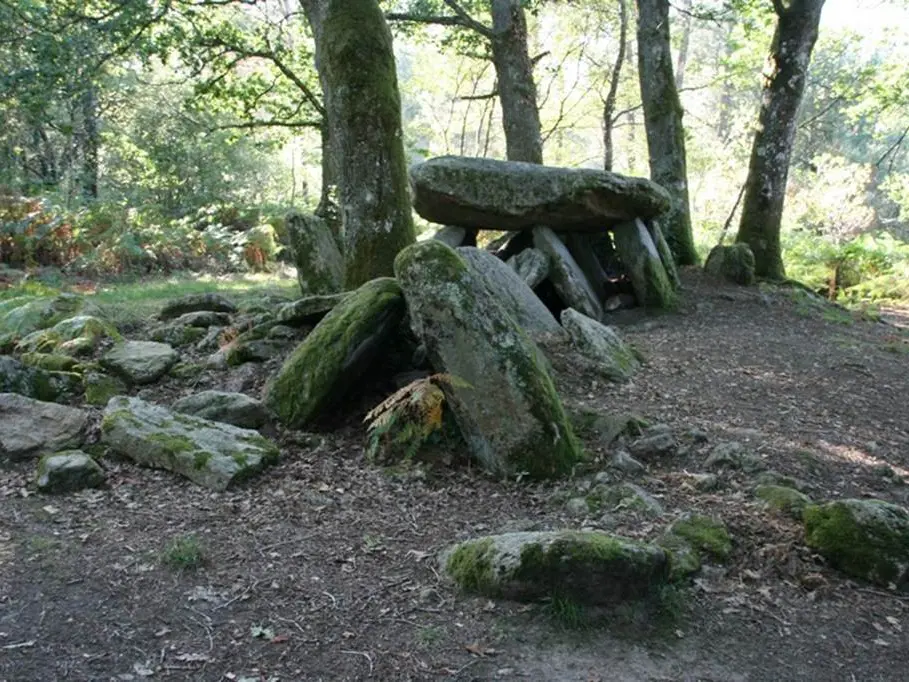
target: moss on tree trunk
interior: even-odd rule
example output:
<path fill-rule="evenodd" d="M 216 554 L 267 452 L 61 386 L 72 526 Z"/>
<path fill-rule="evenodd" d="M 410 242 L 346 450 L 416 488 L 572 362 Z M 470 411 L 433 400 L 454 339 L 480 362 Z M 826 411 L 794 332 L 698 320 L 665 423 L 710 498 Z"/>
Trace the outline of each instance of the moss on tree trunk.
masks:
<path fill-rule="evenodd" d="M 319 63 L 323 85 L 327 89 L 326 109 L 337 174 L 339 201 L 344 235 L 345 285 L 349 290 L 377 277 L 391 275 L 396 254 L 415 239 L 408 190 L 407 168 L 403 145 L 400 103 L 391 34 L 376 0 L 326 0 L 322 17 Z"/>

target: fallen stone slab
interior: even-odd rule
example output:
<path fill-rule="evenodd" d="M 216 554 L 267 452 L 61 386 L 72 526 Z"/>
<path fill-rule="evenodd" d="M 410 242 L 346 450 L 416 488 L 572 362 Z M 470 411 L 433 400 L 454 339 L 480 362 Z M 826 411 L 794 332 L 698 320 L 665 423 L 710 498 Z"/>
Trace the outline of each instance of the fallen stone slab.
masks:
<path fill-rule="evenodd" d="M 536 601 L 555 596 L 567 598 L 584 605 L 609 606 L 653 595 L 669 581 L 671 560 L 668 554 L 659 547 L 596 531 L 543 531 L 509 533 L 484 537 L 464 542 L 444 552 L 441 558 L 442 568 L 462 590 L 486 596 L 523 601 Z"/>
<path fill-rule="evenodd" d="M 89 419 L 87 413 L 77 408 L 36 400 L 14 393 L 0 393 L 0 460 L 16 461 L 38 457 L 43 454 L 80 446 L 83 440 Z"/>
<path fill-rule="evenodd" d="M 363 373 L 380 354 L 384 346 L 397 331 L 405 315 L 405 303 L 398 284 L 393 278 L 378 278 L 363 285 L 340 303 L 322 320 L 293 352 L 266 388 L 265 403 L 286 426 L 298 428 L 318 418 L 327 407 L 341 399 L 361 378 Z"/>
<path fill-rule="evenodd" d="M 202 486 L 216 490 L 224 490 L 232 485 L 248 478 L 277 460 L 279 453 L 277 446 L 254 431 L 218 422 L 178 413 L 134 397 L 118 396 L 111 399 L 104 411 L 101 442 L 140 465 L 168 470 L 181 475 Z"/>
<path fill-rule="evenodd" d="M 670 198 L 665 189 L 647 179 L 628 177 L 600 170 L 559 168 L 527 163 L 444 155 L 413 166 L 410 172 L 414 196 L 414 207 L 418 214 L 431 222 L 468 228 L 514 231 L 532 229 L 544 224 L 557 231 L 601 231 L 623 221 L 658 216 L 670 207 Z"/>
<path fill-rule="evenodd" d="M 179 360 L 179 354 L 170 345 L 156 342 L 138 341 L 126 341 L 111 348 L 100 360 L 101 366 L 122 378 L 130 384 L 139 385 L 154 383 L 168 372 Z"/>

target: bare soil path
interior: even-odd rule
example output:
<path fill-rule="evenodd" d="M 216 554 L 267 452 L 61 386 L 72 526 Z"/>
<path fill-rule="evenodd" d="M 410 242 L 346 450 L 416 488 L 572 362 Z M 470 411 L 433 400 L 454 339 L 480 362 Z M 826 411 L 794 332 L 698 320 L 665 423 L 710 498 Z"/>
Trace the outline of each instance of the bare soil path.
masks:
<path fill-rule="evenodd" d="M 335 433 L 278 433 L 284 460 L 241 489 L 211 493 L 170 475 L 106 459 L 110 487 L 57 498 L 33 493 L 30 468 L 0 471 L 0 680 L 30 682 L 61 680 L 579 680 L 729 680 L 906 680 L 909 663 L 909 601 L 906 596 L 849 581 L 830 569 L 804 546 L 801 525 L 752 499 L 754 475 L 738 472 L 722 476 L 719 489 L 701 493 L 690 483 L 713 445 L 734 440 L 748 447 L 768 468 L 803 481 L 814 499 L 868 495 L 907 505 L 909 489 L 899 481 L 909 474 L 909 340 L 905 328 L 853 319 L 843 311 L 817 306 L 785 290 L 725 288 L 688 273 L 685 304 L 678 313 L 655 318 L 627 312 L 615 323 L 651 360 L 632 384 L 611 386 L 569 369 L 558 374 L 565 401 L 605 410 L 626 409 L 671 426 L 686 446 L 678 456 L 652 463 L 641 485 L 660 498 L 667 515 L 661 521 L 619 521 L 613 531 L 652 538 L 670 518 L 690 509 L 721 515 L 736 543 L 729 565 L 707 568 L 685 593 L 672 620 L 628 612 L 608 626 L 582 631 L 566 629 L 539 608 L 466 597 L 454 591 L 438 574 L 434 554 L 450 542 L 508 528 L 601 527 L 605 520 L 570 518 L 553 493 L 566 484 L 534 486 L 492 480 L 467 467 L 395 473 L 364 463 L 361 430 L 356 415 Z M 168 542 L 195 535 L 206 559 L 196 570 L 177 570 L 160 561 Z M 148 397 L 165 399 L 190 389 L 175 382 L 154 388 Z M 224 374 L 203 375 L 195 389 L 224 386 Z"/>

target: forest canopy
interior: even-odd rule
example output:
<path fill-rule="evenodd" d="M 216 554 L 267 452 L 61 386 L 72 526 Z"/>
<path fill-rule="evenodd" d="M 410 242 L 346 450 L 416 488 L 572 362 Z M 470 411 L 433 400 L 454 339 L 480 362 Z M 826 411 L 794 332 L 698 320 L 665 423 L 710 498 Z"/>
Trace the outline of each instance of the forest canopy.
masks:
<path fill-rule="evenodd" d="M 311 210 L 327 200 L 322 153 L 325 112 L 310 25 L 300 3 L 290 0 L 47 0 L 0 0 L 0 186 L 6 198 L 0 208 L 0 251 L 9 265 L 48 264 L 95 273 L 198 267 L 213 261 L 227 267 L 250 267 L 249 243 L 275 257 L 282 239 L 282 216 L 291 207 Z M 909 48 L 900 34 L 909 13 L 905 3 L 826 1 L 795 127 L 780 236 L 787 275 L 817 288 L 835 285 L 861 298 L 897 298 L 909 293 L 899 287 L 909 274 L 909 140 Z M 734 239 L 775 31 L 775 4 L 769 0 L 680 1 L 669 4 L 674 79 L 682 107 L 692 231 L 700 259 L 721 239 Z M 650 176 L 635 34 L 639 2 L 523 2 L 543 161 L 548 165 L 603 168 L 607 145 L 610 169 L 626 175 Z M 497 73 L 501 58 L 491 4 L 483 1 L 399 0 L 380 2 L 393 32 L 407 162 L 445 154 L 512 158 L 501 118 L 509 93 Z M 276 231 L 273 244 L 264 225 Z"/>

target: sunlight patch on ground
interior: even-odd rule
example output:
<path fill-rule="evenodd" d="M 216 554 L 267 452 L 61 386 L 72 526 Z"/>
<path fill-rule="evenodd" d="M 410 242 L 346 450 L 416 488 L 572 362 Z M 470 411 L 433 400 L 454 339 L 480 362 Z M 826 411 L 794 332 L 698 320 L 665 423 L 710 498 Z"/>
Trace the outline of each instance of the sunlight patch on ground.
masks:
<path fill-rule="evenodd" d="M 861 449 L 851 446 L 834 444 L 823 440 L 819 440 L 817 446 L 827 458 L 860 465 L 869 469 L 889 467 L 897 474 L 902 477 L 909 477 L 909 470 L 894 465 Z"/>

